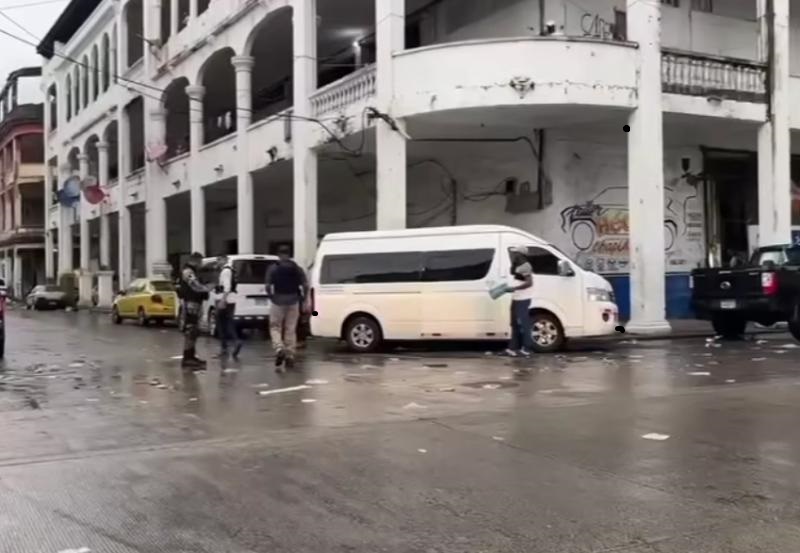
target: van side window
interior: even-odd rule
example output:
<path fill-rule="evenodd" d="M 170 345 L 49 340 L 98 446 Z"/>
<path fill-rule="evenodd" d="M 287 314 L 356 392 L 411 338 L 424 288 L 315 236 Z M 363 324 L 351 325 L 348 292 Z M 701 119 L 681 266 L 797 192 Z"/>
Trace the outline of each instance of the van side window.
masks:
<path fill-rule="evenodd" d="M 559 275 L 558 266 L 559 258 L 549 251 L 543 248 L 535 246 L 529 246 L 528 249 L 527 259 L 532 268 L 534 275 Z"/>
<path fill-rule="evenodd" d="M 206 264 L 200 268 L 197 275 L 200 282 L 206 285 L 216 286 L 218 282 L 218 272 L 216 264 Z"/>
<path fill-rule="evenodd" d="M 425 252 L 425 260 L 422 281 L 427 282 L 456 281 L 474 281 L 483 279 L 489 272 L 495 253 L 495 249 L 477 249 L 473 250 L 461 250 Z"/>
<path fill-rule="evenodd" d="M 422 256 L 421 252 L 399 252 L 393 253 L 358 254 L 348 255 L 335 255 L 323 257 L 320 279 L 321 284 L 383 283 L 416 282 L 421 279 Z"/>

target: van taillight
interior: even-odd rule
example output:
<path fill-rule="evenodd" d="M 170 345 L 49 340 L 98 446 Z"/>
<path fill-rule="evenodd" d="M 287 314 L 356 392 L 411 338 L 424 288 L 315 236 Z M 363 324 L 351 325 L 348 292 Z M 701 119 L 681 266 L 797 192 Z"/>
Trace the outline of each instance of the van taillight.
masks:
<path fill-rule="evenodd" d="M 761 274 L 761 281 L 763 293 L 768 296 L 771 296 L 777 294 L 778 288 L 778 280 L 775 273 L 771 272 L 766 272 Z"/>

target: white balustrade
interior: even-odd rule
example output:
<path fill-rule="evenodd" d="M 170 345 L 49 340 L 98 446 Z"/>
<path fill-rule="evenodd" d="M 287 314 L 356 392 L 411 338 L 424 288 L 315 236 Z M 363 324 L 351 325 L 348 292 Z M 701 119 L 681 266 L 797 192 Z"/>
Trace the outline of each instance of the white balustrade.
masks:
<path fill-rule="evenodd" d="M 376 67 L 372 65 L 358 70 L 353 73 L 318 90 L 311 97 L 313 117 L 319 117 L 323 115 L 341 111 L 355 103 L 374 96 L 376 88 Z"/>

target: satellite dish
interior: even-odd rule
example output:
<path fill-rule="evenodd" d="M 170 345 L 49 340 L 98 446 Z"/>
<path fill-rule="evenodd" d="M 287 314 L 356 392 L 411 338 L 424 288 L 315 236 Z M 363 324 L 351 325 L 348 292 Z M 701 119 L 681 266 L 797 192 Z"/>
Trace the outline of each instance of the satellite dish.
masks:
<path fill-rule="evenodd" d="M 72 176 L 65 181 L 61 189 L 57 191 L 58 202 L 65 207 L 74 207 L 80 202 L 81 188 L 81 180 L 76 176 Z"/>

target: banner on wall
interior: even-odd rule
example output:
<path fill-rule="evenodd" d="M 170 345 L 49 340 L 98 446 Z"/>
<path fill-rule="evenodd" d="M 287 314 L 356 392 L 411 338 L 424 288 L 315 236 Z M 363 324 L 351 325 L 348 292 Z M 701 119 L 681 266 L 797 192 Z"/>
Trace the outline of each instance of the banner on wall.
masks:
<path fill-rule="evenodd" d="M 565 235 L 562 243 L 566 245 L 567 252 L 585 269 L 604 274 L 623 274 L 629 272 L 629 225 L 628 188 L 624 186 L 608 186 L 601 189 L 581 203 L 571 204 L 561 211 L 561 230 Z M 666 272 L 687 272 L 699 266 L 703 261 L 705 240 L 702 195 L 699 185 L 690 184 L 682 177 L 670 182 L 665 188 L 665 210 L 663 222 L 665 242 Z"/>

